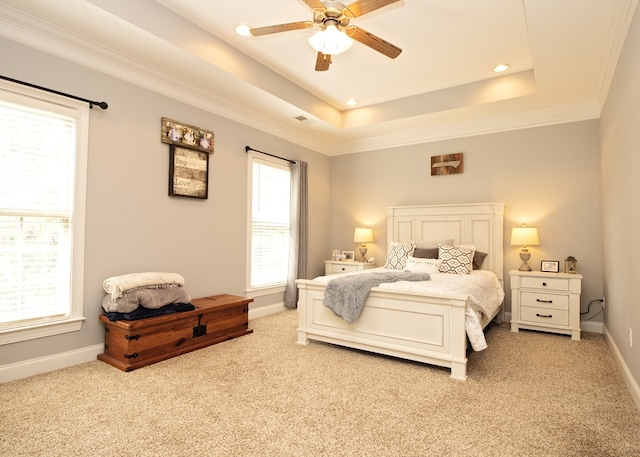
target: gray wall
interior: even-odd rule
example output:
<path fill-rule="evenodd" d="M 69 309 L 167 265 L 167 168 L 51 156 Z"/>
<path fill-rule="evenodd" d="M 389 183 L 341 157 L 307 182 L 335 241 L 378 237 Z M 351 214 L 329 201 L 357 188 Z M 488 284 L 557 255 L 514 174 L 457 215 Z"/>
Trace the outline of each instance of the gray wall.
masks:
<path fill-rule="evenodd" d="M 379 264 L 384 263 L 386 248 L 385 206 L 479 202 L 505 202 L 504 270 L 506 291 L 510 287 L 508 271 L 520 267 L 519 247 L 509 245 L 511 228 L 523 224 L 537 226 L 541 245 L 530 248 L 532 255 L 530 265 L 539 270 L 541 260 L 564 260 L 569 254 L 577 258 L 579 271 L 584 275 L 581 303 L 586 312 L 588 302 L 602 297 L 602 245 L 598 121 L 594 120 L 503 133 L 478 136 L 386 150 L 341 156 L 332 159 L 331 249 L 352 250 L 358 247 L 352 242 L 354 227 L 363 223 L 374 227 L 375 242 L 369 246 L 368 255 L 375 257 Z M 464 172 L 458 175 L 430 176 L 430 156 L 457 152 L 464 152 Z M 510 298 L 507 292 L 506 310 L 510 312 Z M 600 313 L 593 320 L 603 320 Z"/>
<path fill-rule="evenodd" d="M 327 248 L 328 193 L 330 169 L 329 158 L 270 135 L 176 101 L 172 99 L 1 38 L 2 75 L 84 97 L 108 101 L 110 107 L 106 111 L 96 108 L 91 110 L 88 171 L 84 301 L 86 321 L 80 331 L 57 336 L 0 346 L 0 365 L 61 353 L 104 343 L 104 329 L 98 319 L 103 292 L 102 281 L 110 276 L 142 271 L 167 271 L 179 273 L 185 277 L 187 290 L 194 297 L 223 293 L 245 295 L 247 200 L 247 161 L 244 145 L 293 159 L 309 161 L 309 235 L 314 240 L 309 255 L 309 272 L 320 275 Z M 215 153 L 210 157 L 209 198 L 204 200 L 168 196 L 169 145 L 160 142 L 160 120 L 163 116 L 215 131 Z M 282 294 L 257 298 L 251 308 L 282 302 Z"/>
<path fill-rule="evenodd" d="M 640 208 L 638 184 L 640 173 L 640 130 L 638 126 L 640 122 L 640 14 L 636 13 L 624 47 L 601 119 L 603 203 L 604 248 L 604 283 L 607 305 L 605 312 L 605 325 L 636 382 L 636 390 L 640 381 L 640 301 L 638 290 L 634 286 L 639 277 L 640 271 L 637 260 L 640 256 Z M 629 347 L 629 329 L 633 330 L 634 348 Z"/>

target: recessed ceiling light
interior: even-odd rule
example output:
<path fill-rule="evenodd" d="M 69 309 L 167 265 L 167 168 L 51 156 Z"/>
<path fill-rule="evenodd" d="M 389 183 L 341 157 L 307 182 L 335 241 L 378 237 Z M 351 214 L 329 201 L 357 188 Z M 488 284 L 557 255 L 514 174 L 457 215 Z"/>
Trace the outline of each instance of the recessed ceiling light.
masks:
<path fill-rule="evenodd" d="M 350 106 L 354 106 L 358 104 L 357 100 L 353 99 L 350 99 L 346 101 L 346 104 Z"/>
<path fill-rule="evenodd" d="M 236 33 L 242 36 L 251 36 L 250 29 L 249 25 L 241 24 L 235 28 Z"/>
<path fill-rule="evenodd" d="M 509 69 L 510 66 L 507 64 L 497 64 L 493 69 L 493 71 L 499 73 L 499 72 L 503 72 Z"/>

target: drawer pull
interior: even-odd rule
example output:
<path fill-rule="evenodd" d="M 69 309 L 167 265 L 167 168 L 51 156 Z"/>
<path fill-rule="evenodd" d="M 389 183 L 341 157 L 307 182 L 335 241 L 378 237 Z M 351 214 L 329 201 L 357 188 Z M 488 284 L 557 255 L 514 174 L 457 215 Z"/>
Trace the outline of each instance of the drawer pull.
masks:
<path fill-rule="evenodd" d="M 554 316 L 550 315 L 545 315 L 537 313 L 536 314 L 537 317 L 547 318 L 551 318 Z"/>
<path fill-rule="evenodd" d="M 544 282 L 543 281 L 542 286 L 545 286 L 545 288 L 547 284 L 548 283 Z"/>
<path fill-rule="evenodd" d="M 136 335 L 131 335 L 133 336 L 127 335 L 125 335 L 125 339 L 128 340 L 136 340 L 140 339 L 140 335 L 138 334 Z"/>
<path fill-rule="evenodd" d="M 536 299 L 537 302 L 542 303 L 553 303 L 553 300 L 546 300 Z"/>

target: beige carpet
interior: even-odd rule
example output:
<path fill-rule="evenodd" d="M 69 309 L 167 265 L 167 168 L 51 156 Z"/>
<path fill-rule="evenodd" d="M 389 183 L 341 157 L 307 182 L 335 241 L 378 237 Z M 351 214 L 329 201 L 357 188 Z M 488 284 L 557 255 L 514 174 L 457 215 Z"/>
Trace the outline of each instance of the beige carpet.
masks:
<path fill-rule="evenodd" d="M 640 417 L 602 335 L 586 334 L 580 343 L 563 336 L 532 332 L 511 333 L 506 325 L 491 327 L 487 334 L 489 349 L 470 355 L 468 381 L 461 382 L 450 379 L 448 370 L 316 343 L 305 347 L 296 344 L 296 311 L 290 311 L 250 322 L 255 333 L 125 374 L 99 361 L 0 385 L 0 456 L 403 456 L 640 456 Z"/>

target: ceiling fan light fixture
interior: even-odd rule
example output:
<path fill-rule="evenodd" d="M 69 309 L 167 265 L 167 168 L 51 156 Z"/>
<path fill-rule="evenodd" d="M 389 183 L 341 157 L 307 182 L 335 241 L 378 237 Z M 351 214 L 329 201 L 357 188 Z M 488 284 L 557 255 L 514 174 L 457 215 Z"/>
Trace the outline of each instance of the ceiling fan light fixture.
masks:
<path fill-rule="evenodd" d="M 245 36 L 251 36 L 250 29 L 249 25 L 243 24 L 239 24 L 241 25 L 236 26 L 235 30 L 238 35 Z"/>
<path fill-rule="evenodd" d="M 318 32 L 309 38 L 309 42 L 313 49 L 326 55 L 337 55 L 342 53 L 349 49 L 353 45 L 353 40 L 344 33 L 339 30 L 335 25 L 330 24 L 325 27 L 325 29 Z"/>

